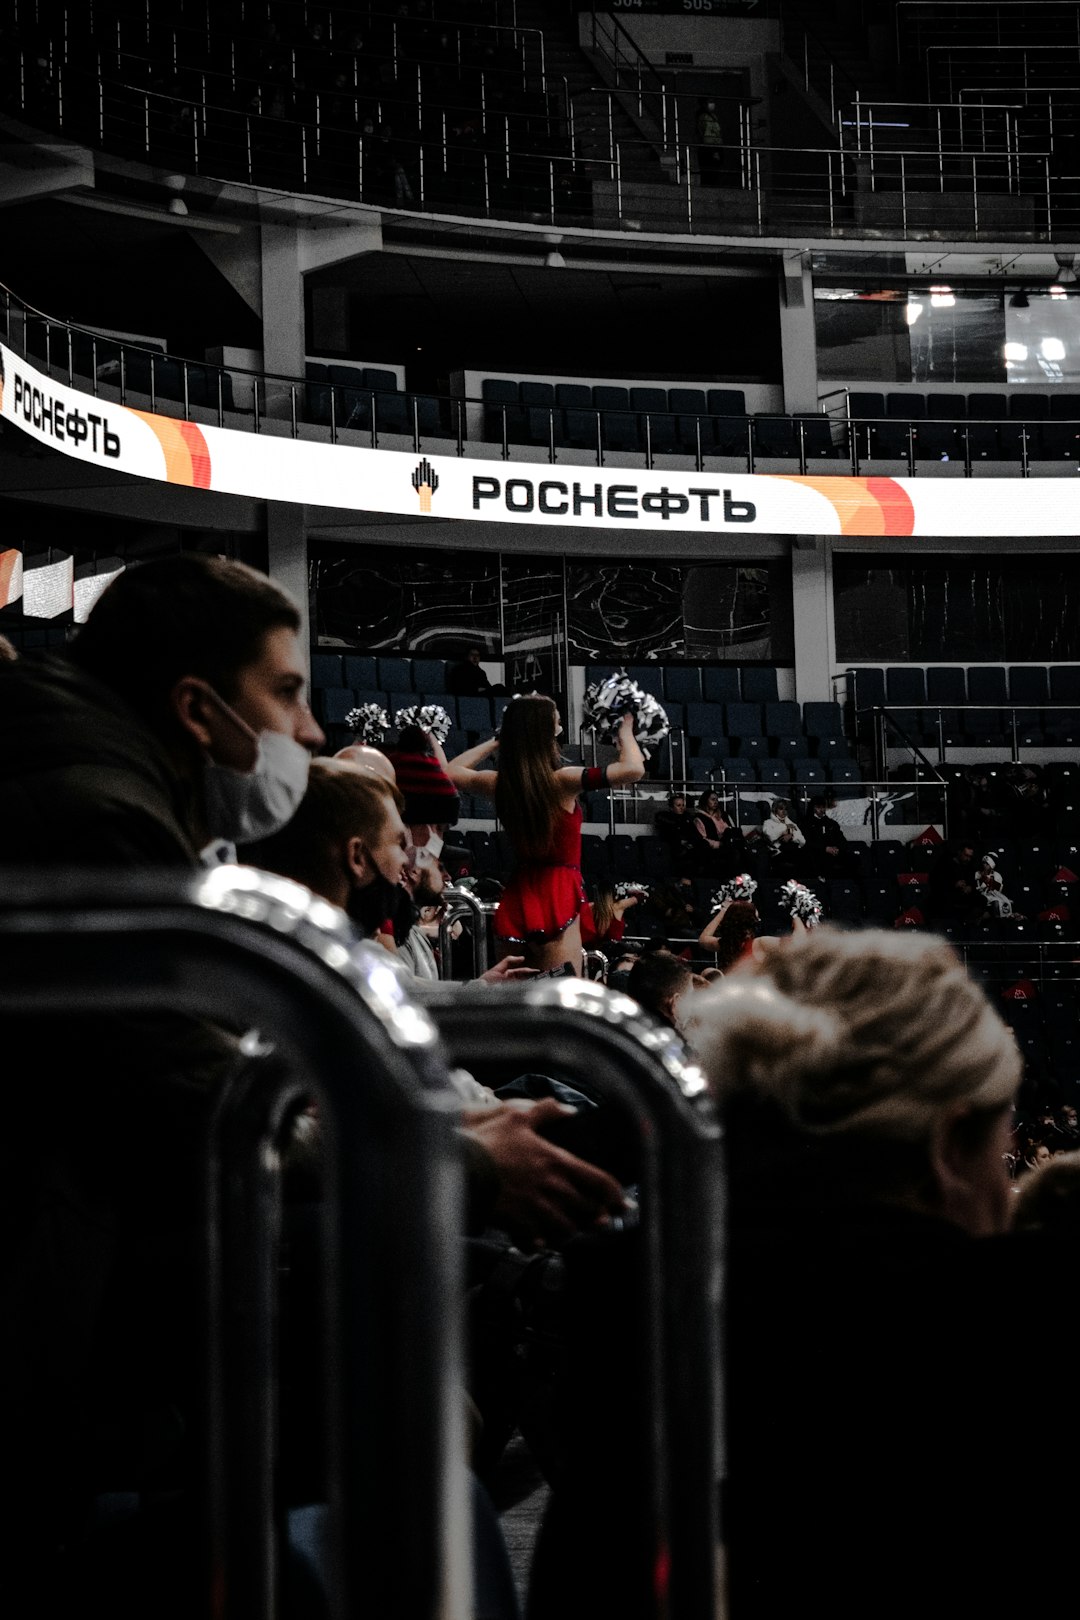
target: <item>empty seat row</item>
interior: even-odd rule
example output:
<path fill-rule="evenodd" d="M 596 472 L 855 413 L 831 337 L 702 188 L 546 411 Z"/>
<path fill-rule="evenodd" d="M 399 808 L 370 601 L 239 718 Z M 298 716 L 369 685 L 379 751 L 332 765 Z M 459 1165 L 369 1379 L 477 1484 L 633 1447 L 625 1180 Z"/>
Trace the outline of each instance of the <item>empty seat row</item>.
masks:
<path fill-rule="evenodd" d="M 351 709 L 373 703 L 382 708 L 392 725 L 396 714 L 400 709 L 429 704 L 438 705 L 446 711 L 454 728 L 466 732 L 490 732 L 498 723 L 508 699 L 500 695 L 493 697 L 456 697 L 440 693 L 421 693 L 404 690 L 395 691 L 344 687 L 322 687 L 313 690 L 315 712 L 321 723 L 343 725 Z"/>
<path fill-rule="evenodd" d="M 939 735 L 939 726 L 947 741 L 1011 741 L 1015 721 L 1017 740 L 1033 747 L 1045 742 L 1080 742 L 1080 711 L 1067 706 L 1080 703 L 1080 665 L 1026 666 L 943 666 L 861 667 L 849 671 L 850 688 L 859 711 L 887 704 L 899 724 L 926 737 Z M 909 709 L 905 705 L 940 705 L 940 711 L 931 708 Z"/>
<path fill-rule="evenodd" d="M 854 667 L 848 670 L 859 708 L 884 702 L 961 704 L 966 703 L 1012 704 L 1080 703 L 1080 664 L 1046 666 L 1041 665 L 926 666 Z"/>
<path fill-rule="evenodd" d="M 381 690 L 394 693 L 413 691 L 418 693 L 441 694 L 445 688 L 446 660 L 404 657 L 397 655 L 369 655 L 318 651 L 311 655 L 311 678 L 313 688 L 351 687 L 357 690 Z"/>
<path fill-rule="evenodd" d="M 332 425 L 337 429 L 371 430 L 373 423 L 377 431 L 404 434 L 416 432 L 430 436 L 448 436 L 452 430 L 443 417 L 443 404 L 437 397 L 402 392 L 394 372 L 378 368 L 307 362 L 304 396 L 304 414 L 307 421 L 321 425 Z"/>
<path fill-rule="evenodd" d="M 1001 393 L 951 394 L 850 393 L 847 404 L 851 420 L 851 449 L 861 457 L 899 460 L 911 454 L 924 459 L 1020 460 L 1025 452 L 1030 460 L 1080 459 L 1080 394 L 1029 395 L 1025 392 L 1007 396 Z"/>
<path fill-rule="evenodd" d="M 487 379 L 482 386 L 484 405 L 484 436 L 487 441 L 580 448 L 694 455 L 700 454 L 789 459 L 800 457 L 825 458 L 839 455 L 830 418 L 823 413 L 746 415 L 740 391 L 545 383 Z"/>
<path fill-rule="evenodd" d="M 589 685 L 623 671 L 645 690 L 658 698 L 689 704 L 695 702 L 722 703 L 744 701 L 759 703 L 778 701 L 778 673 L 775 667 L 723 665 L 657 664 L 619 666 L 607 663 L 585 665 L 584 678 Z"/>

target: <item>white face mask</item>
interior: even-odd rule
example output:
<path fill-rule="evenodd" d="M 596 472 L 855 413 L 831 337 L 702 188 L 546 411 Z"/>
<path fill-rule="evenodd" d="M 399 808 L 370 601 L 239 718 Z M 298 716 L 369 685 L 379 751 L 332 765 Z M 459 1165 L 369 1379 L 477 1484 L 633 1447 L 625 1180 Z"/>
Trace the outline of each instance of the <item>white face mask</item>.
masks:
<path fill-rule="evenodd" d="M 273 835 L 291 819 L 306 791 L 311 757 L 307 749 L 287 734 L 267 730 L 257 734 L 215 693 L 214 698 L 231 719 L 257 743 L 256 760 L 247 773 L 218 763 L 208 756 L 205 761 L 204 784 L 207 826 L 214 836 L 236 843 L 250 843 Z"/>

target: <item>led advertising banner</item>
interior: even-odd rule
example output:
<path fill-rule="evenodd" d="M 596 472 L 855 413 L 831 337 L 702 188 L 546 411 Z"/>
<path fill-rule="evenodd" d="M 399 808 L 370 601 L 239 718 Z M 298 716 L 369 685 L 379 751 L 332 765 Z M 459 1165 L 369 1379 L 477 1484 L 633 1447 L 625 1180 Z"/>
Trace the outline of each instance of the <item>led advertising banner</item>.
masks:
<path fill-rule="evenodd" d="M 1 345 L 0 417 L 62 453 L 137 477 L 269 500 L 361 511 L 605 530 L 633 528 L 736 536 L 746 533 L 875 536 L 1080 536 L 1080 478 L 899 478 L 570 466 L 540 464 L 334 445 L 243 430 L 213 427 L 114 404 L 52 380 Z"/>

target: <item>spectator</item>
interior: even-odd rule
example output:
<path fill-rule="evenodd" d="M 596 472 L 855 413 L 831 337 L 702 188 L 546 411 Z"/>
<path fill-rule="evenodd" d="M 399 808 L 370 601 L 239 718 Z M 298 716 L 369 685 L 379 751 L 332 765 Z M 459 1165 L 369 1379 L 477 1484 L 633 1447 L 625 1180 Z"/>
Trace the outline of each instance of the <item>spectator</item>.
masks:
<path fill-rule="evenodd" d="M 1077 1489 L 1052 1463 L 1066 1437 L 1059 1428 L 1027 1453 L 1024 1491 L 1009 1490 L 999 1413 L 1013 1390 L 1059 1386 L 1073 1349 L 1065 1312 L 1040 1283 L 1038 1328 L 1009 1311 L 1029 1272 L 1003 1237 L 1012 1201 L 1003 1162 L 1021 1066 L 1014 1039 L 947 945 L 923 936 L 821 929 L 761 947 L 761 960 L 698 999 L 695 1045 L 724 1102 L 729 1143 L 730 1254 L 726 1337 L 728 1466 L 725 1500 L 731 1611 L 752 1620 L 826 1608 L 834 1619 L 954 1615 L 957 1608 L 1001 1620 L 1020 1611 L 1050 1616 L 1071 1602 L 1076 1572 L 1067 1527 L 1075 1519 Z M 1039 1594 L 1030 1601 L 1026 1560 L 1001 1557 L 1001 1546 L 1039 1548 Z M 783 1557 L 777 1557 L 776 1525 L 785 1525 Z"/>
<path fill-rule="evenodd" d="M 790 816 L 790 807 L 786 800 L 773 801 L 770 815 L 762 824 L 762 833 L 767 842 L 772 863 L 772 870 L 777 877 L 797 876 L 801 867 L 800 854 L 805 845 L 805 836 Z"/>
<path fill-rule="evenodd" d="M 205 1130 L 219 1088 L 241 1059 L 237 1034 L 197 1019 L 164 1017 L 57 1019 L 29 1060 L 7 1059 L 36 1080 L 11 1092 L 0 1164 L 6 1211 L 3 1234 L 6 1321 L 1 1389 L 6 1465 L 19 1486 L 6 1511 L 5 1530 L 38 1573 L 40 1607 L 66 1579 L 80 1589 L 78 1558 L 93 1496 L 107 1490 L 179 1492 L 190 1467 L 201 1303 L 195 1285 L 195 1236 L 201 1229 L 198 1188 Z M 305 701 L 298 608 L 275 584 L 240 564 L 188 553 L 126 569 L 103 593 L 70 650 L 0 667 L 0 843 L 40 870 L 72 865 L 118 872 L 196 869 L 203 846 L 281 827 L 292 815 L 306 788 L 310 750 L 323 740 Z"/>
<path fill-rule="evenodd" d="M 725 159 L 722 127 L 715 100 L 710 98 L 703 101 L 696 118 L 697 152 L 700 179 L 703 186 L 717 186 L 723 183 Z"/>
<path fill-rule="evenodd" d="M 697 837 L 696 862 L 698 870 L 707 875 L 733 875 L 745 858 L 745 846 L 739 830 L 725 817 L 716 789 L 708 788 L 699 796 L 692 822 Z"/>
<path fill-rule="evenodd" d="M 984 913 L 985 904 L 977 889 L 978 864 L 976 860 L 974 846 L 969 842 L 962 842 L 954 847 L 942 846 L 931 870 L 929 886 L 931 899 L 936 915 L 942 919 L 963 922 L 974 921 Z"/>
<path fill-rule="evenodd" d="M 846 837 L 838 822 L 828 814 L 824 796 L 813 796 L 809 801 L 810 814 L 804 832 L 806 855 L 804 864 L 807 873 L 819 881 L 845 877 L 851 872 L 851 860 Z"/>
<path fill-rule="evenodd" d="M 639 959 L 630 970 L 627 982 L 628 993 L 648 1012 L 674 1029 L 681 1031 L 681 1002 L 692 987 L 693 975 L 687 964 L 665 952 L 655 952 Z"/>
<path fill-rule="evenodd" d="M 669 796 L 666 808 L 656 812 L 654 823 L 656 831 L 668 850 L 673 869 L 677 875 L 682 876 L 695 870 L 699 845 L 699 836 L 696 831 L 693 818 L 689 812 L 686 794 L 676 791 Z"/>
<path fill-rule="evenodd" d="M 502 687 L 494 687 L 481 664 L 482 650 L 480 646 L 474 645 L 468 648 L 460 661 L 450 664 L 446 671 L 446 689 L 448 693 L 459 696 L 489 695 L 497 691 L 503 691 Z"/>

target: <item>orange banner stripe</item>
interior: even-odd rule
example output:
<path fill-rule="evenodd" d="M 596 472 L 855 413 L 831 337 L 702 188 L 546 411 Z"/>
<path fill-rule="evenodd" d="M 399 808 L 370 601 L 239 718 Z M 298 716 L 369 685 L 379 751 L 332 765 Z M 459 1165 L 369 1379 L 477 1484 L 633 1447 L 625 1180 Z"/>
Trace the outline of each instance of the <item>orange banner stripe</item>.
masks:
<path fill-rule="evenodd" d="M 155 434 L 161 445 L 165 460 L 167 481 L 174 484 L 208 488 L 210 481 L 210 455 L 204 436 L 196 424 L 133 409 L 132 414 L 143 420 Z"/>

